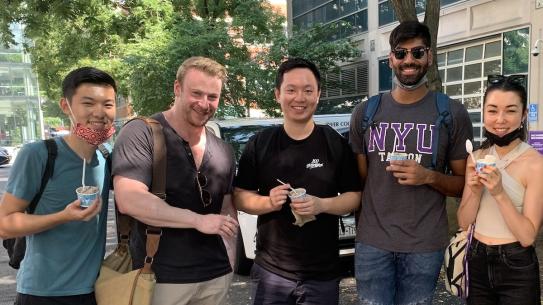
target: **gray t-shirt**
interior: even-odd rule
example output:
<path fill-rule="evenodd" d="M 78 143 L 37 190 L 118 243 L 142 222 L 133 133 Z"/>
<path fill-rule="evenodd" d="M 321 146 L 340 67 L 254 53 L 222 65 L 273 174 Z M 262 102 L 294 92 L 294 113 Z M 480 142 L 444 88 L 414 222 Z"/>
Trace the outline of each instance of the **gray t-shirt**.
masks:
<path fill-rule="evenodd" d="M 365 102 L 357 105 L 353 112 L 350 127 L 350 140 L 354 153 L 366 155 L 368 166 L 368 172 L 363 193 L 360 217 L 358 221 L 357 240 L 385 250 L 397 252 L 424 252 L 442 250 L 448 243 L 447 219 L 444 195 L 428 185 L 412 186 L 400 185 L 391 173 L 384 169 L 389 163 L 388 158 L 395 145 L 395 151 L 408 153 L 408 159 L 413 159 L 426 168 L 431 167 L 432 152 L 432 131 L 438 115 L 435 93 L 429 92 L 424 98 L 414 104 L 400 104 L 393 99 L 390 93 L 382 94 L 380 105 L 373 119 L 374 124 L 362 135 L 362 122 Z M 466 159 L 465 141 L 473 137 L 472 125 L 466 110 L 459 102 L 450 99 L 450 108 L 453 120 L 450 140 L 448 129 L 443 126 L 440 130 L 436 170 L 442 172 L 450 160 Z"/>

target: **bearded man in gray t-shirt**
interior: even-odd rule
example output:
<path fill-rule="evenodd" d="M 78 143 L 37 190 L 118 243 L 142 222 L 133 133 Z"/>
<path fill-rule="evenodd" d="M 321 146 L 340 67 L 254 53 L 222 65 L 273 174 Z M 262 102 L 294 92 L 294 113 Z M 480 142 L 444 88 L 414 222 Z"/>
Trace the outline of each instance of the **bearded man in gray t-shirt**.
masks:
<path fill-rule="evenodd" d="M 463 187 L 466 161 L 465 141 L 472 138 L 472 126 L 467 111 L 460 103 L 449 99 L 449 110 L 453 118 L 450 126 L 435 126 L 438 115 L 436 93 L 429 90 L 426 84 L 426 73 L 433 60 L 430 48 L 430 36 L 428 28 L 417 21 L 403 22 L 391 32 L 389 63 L 395 74 L 393 91 L 382 95 L 379 106 L 373 118 L 373 124 L 364 130 L 362 123 L 365 113 L 365 104 L 359 104 L 354 110 L 351 121 L 350 140 L 358 161 L 359 172 L 365 181 L 358 227 L 355 260 L 358 294 L 362 304 L 431 304 L 448 237 L 445 196 L 461 196 Z M 432 166 L 432 132 L 439 132 L 436 165 Z M 404 152 L 408 160 L 390 161 L 391 152 Z"/>

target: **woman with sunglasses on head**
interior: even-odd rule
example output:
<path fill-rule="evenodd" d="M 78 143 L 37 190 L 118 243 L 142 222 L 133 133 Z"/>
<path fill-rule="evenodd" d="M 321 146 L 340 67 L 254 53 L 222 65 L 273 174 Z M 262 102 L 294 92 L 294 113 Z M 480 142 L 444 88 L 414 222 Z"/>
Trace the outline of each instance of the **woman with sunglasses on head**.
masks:
<path fill-rule="evenodd" d="M 543 213 L 543 156 L 525 142 L 526 128 L 523 122 L 527 115 L 527 94 L 523 86 L 524 77 L 519 75 L 507 76 L 489 76 L 487 90 L 484 96 L 483 107 L 484 134 L 486 138 L 481 147 L 474 155 L 477 160 L 489 155 L 496 157 L 496 166 L 485 166 L 477 172 L 473 159 L 468 158 L 464 191 L 461 203 L 457 215 L 460 228 L 466 230 L 475 222 L 473 237 L 468 254 L 469 295 L 466 304 L 484 305 L 489 304 L 540 304 L 540 282 L 538 261 L 533 245 L 541 225 Z"/>

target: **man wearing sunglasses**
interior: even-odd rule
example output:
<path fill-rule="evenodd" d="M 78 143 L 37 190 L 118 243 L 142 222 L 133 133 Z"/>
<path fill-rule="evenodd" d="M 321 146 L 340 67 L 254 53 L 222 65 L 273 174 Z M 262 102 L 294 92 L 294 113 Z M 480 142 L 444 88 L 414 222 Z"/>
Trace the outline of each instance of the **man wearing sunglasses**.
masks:
<path fill-rule="evenodd" d="M 171 108 L 151 116 L 162 125 L 167 150 L 166 197 L 164 201 L 150 192 L 153 167 L 153 136 L 150 128 L 141 120 L 132 120 L 122 129 L 117 139 L 114 152 L 113 167 L 115 194 L 120 211 L 138 219 L 138 231 L 132 235 L 130 244 L 134 267 L 141 268 L 145 258 L 145 227 L 149 225 L 162 228 L 159 246 L 152 265 L 157 281 L 152 301 L 154 305 L 171 304 L 191 304 L 208 305 L 221 304 L 225 298 L 232 276 L 232 271 L 222 237 L 227 239 L 233 237 L 237 231 L 236 217 L 231 200 L 232 184 L 235 168 L 232 148 L 205 128 L 207 121 L 212 118 L 218 106 L 221 92 L 226 78 L 226 69 L 214 60 L 202 57 L 193 57 L 188 59 L 179 67 L 173 87 L 175 100 Z M 228 210 L 230 214 L 221 215 L 221 210 Z"/>
<path fill-rule="evenodd" d="M 371 126 L 364 130 L 362 123 L 369 102 L 358 104 L 352 114 L 350 136 L 352 147 L 357 157 L 359 171 L 365 182 L 362 198 L 362 207 L 358 222 L 355 261 L 358 294 L 362 304 L 402 305 L 407 304 L 431 304 L 445 249 L 448 242 L 448 229 L 445 196 L 461 196 L 463 187 L 466 159 L 465 140 L 472 138 L 472 126 L 467 112 L 461 104 L 442 96 L 452 117 L 448 125 L 438 125 L 438 111 L 437 94 L 428 90 L 426 74 L 433 60 L 430 50 L 430 35 L 428 27 L 416 21 L 401 22 L 390 34 L 389 64 L 394 73 L 394 87 L 391 92 L 382 94 Z M 434 145 L 437 150 L 434 162 L 432 150 Z M 432 136 L 435 132 L 439 133 L 438 141 Z"/>

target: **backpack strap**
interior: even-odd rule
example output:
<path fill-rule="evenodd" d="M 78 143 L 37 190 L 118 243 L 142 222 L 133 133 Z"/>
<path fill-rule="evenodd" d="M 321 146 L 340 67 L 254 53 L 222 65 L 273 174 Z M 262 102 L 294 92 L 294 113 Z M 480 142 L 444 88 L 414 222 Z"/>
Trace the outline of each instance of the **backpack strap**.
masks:
<path fill-rule="evenodd" d="M 432 146 L 432 160 L 431 169 L 435 169 L 437 165 L 437 158 L 439 139 L 440 129 L 443 124 L 448 129 L 449 139 L 451 138 L 452 126 L 452 116 L 450 112 L 450 105 L 448 96 L 440 92 L 436 92 L 436 107 L 438 112 L 438 116 L 435 123 L 435 129 L 433 133 Z"/>
<path fill-rule="evenodd" d="M 375 95 L 369 98 L 369 99 L 366 103 L 366 105 L 362 122 L 362 134 L 365 134 L 366 130 L 371 127 L 372 127 L 373 123 L 373 119 L 377 110 L 379 107 L 381 101 L 382 93 L 378 94 L 380 95 Z"/>
<path fill-rule="evenodd" d="M 167 158 L 165 140 L 161 123 L 154 119 L 146 117 L 137 117 L 129 121 L 138 119 L 144 121 L 147 126 L 151 128 L 153 140 L 153 163 L 151 191 L 154 195 L 164 200 L 166 199 L 166 195 L 165 191 L 166 185 L 166 164 Z M 146 256 L 144 260 L 144 265 L 141 272 L 149 274 L 153 273 L 151 266 L 158 248 L 162 232 L 161 228 L 147 225 L 146 232 Z M 132 217 L 117 212 L 118 219 L 119 239 L 120 242 L 129 242 L 124 238 L 128 236 Z"/>
<path fill-rule="evenodd" d="M 109 181 L 110 189 L 111 190 L 113 190 L 113 177 L 111 173 L 112 173 L 112 164 L 111 155 L 110 151 L 106 148 L 104 144 L 100 144 L 99 146 L 98 144 L 98 150 L 100 151 L 106 162 L 106 166 L 108 170 L 107 174 L 108 173 L 110 177 Z"/>
<path fill-rule="evenodd" d="M 54 171 L 55 160 L 57 155 L 57 146 L 54 138 L 44 140 L 47 149 L 48 155 L 45 169 L 42 176 L 40 188 L 37 194 L 35 195 L 27 209 L 27 213 L 33 214 L 36 208 L 38 203 L 49 180 L 52 176 Z"/>

